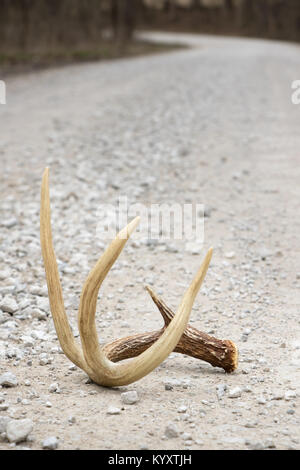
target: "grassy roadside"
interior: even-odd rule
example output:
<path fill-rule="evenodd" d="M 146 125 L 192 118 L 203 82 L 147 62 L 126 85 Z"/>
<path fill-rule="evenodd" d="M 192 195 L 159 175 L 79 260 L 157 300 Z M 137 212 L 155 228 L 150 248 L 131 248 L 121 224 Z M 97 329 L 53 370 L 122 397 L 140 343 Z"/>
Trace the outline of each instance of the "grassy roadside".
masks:
<path fill-rule="evenodd" d="M 100 46 L 95 48 L 83 47 L 79 47 L 75 49 L 68 49 L 62 48 L 50 51 L 36 52 L 0 52 L 0 77 L 2 78 L 9 75 L 23 73 L 76 63 L 92 62 L 104 60 L 110 60 L 166 52 L 187 47 L 179 44 L 173 44 L 171 45 L 159 43 L 155 43 L 144 41 L 134 40 L 118 48 L 114 42 L 106 42 Z"/>

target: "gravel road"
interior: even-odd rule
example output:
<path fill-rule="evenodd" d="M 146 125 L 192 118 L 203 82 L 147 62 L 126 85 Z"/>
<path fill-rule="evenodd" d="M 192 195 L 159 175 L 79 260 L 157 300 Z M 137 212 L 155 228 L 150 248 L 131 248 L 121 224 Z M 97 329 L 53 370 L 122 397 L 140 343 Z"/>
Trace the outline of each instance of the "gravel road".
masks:
<path fill-rule="evenodd" d="M 291 82 L 300 78 L 300 49 L 298 45 L 267 41 L 201 36 L 147 33 L 148 39 L 185 42 L 193 47 L 159 55 L 59 68 L 7 79 L 7 106 L 0 105 L 0 211 L 0 444 L 0 448 L 119 449 L 300 449 L 300 333 L 299 300 L 300 275 L 299 256 L 300 106 L 291 103 Z M 143 286 L 149 283 L 174 310 L 210 245 L 215 247 L 212 263 L 191 315 L 191 325 L 216 336 L 232 340 L 239 346 L 240 358 L 238 370 L 231 375 L 198 360 L 174 353 L 151 374 L 131 386 L 107 389 L 88 382 L 85 373 L 71 364 L 61 351 L 50 314 L 39 242 L 39 205 L 41 176 L 45 165 L 51 168 L 51 194 L 54 240 L 62 281 L 66 307 L 74 333 L 78 335 L 76 322 L 80 291 L 90 268 L 94 265 L 108 242 L 97 237 L 100 204 L 115 204 L 119 196 L 127 196 L 130 204 L 191 203 L 205 204 L 205 245 L 192 248 L 185 240 L 130 241 L 102 287 L 96 324 L 101 342 L 162 327 L 162 320 Z M 121 393 L 132 390 L 137 392 L 138 401 L 133 404 L 123 403 Z"/>

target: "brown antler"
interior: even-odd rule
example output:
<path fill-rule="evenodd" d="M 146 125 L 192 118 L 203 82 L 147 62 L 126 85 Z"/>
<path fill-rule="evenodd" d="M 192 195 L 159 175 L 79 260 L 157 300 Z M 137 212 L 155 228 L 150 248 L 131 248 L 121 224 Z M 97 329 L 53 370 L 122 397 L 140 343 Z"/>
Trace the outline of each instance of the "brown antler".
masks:
<path fill-rule="evenodd" d="M 238 351 L 236 345 L 230 340 L 220 340 L 209 335 L 189 325 L 188 325 L 173 352 L 181 353 L 207 362 L 214 367 L 218 367 L 222 368 L 228 373 L 232 372 L 237 368 L 238 362 Z M 152 345 L 163 333 L 165 329 L 172 320 L 175 314 L 172 311 L 154 292 L 148 285 L 146 288 L 160 312 L 164 320 L 165 324 L 163 328 L 159 330 L 147 333 L 138 334 L 119 339 L 104 346 L 103 350 L 106 355 L 111 361 L 116 362 L 134 357 L 140 354 Z"/>
<path fill-rule="evenodd" d="M 70 328 L 64 306 L 62 291 L 52 240 L 49 188 L 49 170 L 46 169 L 43 176 L 41 195 L 40 233 L 41 237 L 41 245 L 45 268 L 51 310 L 58 337 L 63 350 L 69 359 L 86 372 L 94 382 L 106 386 L 126 385 L 140 379 L 156 368 L 174 350 L 186 328 L 194 301 L 206 274 L 212 255 L 212 249 L 209 250 L 197 274 L 186 292 L 176 313 L 157 340 L 148 348 L 129 362 L 117 364 L 108 358 L 103 347 L 100 349 L 95 323 L 95 316 L 98 293 L 103 281 L 139 222 L 139 217 L 132 221 L 126 228 L 121 231 L 106 250 L 88 277 L 82 291 L 80 302 L 78 322 L 82 346 L 82 351 L 76 343 Z"/>

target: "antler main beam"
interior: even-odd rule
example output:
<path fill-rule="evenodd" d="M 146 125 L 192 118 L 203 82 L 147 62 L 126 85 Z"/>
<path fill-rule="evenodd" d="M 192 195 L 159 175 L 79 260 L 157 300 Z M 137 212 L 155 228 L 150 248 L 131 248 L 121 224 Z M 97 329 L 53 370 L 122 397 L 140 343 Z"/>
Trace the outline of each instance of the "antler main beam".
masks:
<path fill-rule="evenodd" d="M 186 292 L 175 315 L 172 313 L 169 323 L 165 327 L 158 339 L 137 355 L 131 355 L 133 361 L 122 363 L 114 363 L 105 352 L 105 348 L 100 348 L 95 323 L 95 317 L 98 293 L 103 281 L 124 247 L 131 234 L 139 223 L 139 218 L 134 219 L 127 227 L 120 232 L 106 250 L 86 280 L 81 295 L 78 320 L 82 346 L 82 351 L 76 343 L 70 328 L 64 306 L 62 290 L 52 241 L 49 187 L 49 170 L 46 169 L 43 176 L 41 194 L 41 222 L 40 227 L 42 254 L 44 261 L 51 310 L 57 334 L 63 350 L 69 359 L 82 369 L 86 371 L 92 380 L 100 385 L 109 386 L 127 385 L 142 378 L 157 367 L 175 349 L 187 326 L 193 303 L 204 279 L 212 256 L 212 249 L 209 250 L 200 268 L 190 286 Z"/>

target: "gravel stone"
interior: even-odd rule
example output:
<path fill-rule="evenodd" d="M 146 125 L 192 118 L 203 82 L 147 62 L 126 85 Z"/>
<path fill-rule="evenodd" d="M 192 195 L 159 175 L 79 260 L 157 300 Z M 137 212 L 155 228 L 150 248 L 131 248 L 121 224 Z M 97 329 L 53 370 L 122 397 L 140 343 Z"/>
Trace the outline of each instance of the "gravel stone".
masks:
<path fill-rule="evenodd" d="M 173 423 L 171 422 L 170 421 L 166 427 L 165 432 L 165 436 L 168 438 L 177 438 L 179 434 L 177 426 Z"/>
<path fill-rule="evenodd" d="M 126 392 L 123 392 L 121 395 L 121 399 L 124 404 L 131 405 L 137 403 L 139 400 L 138 393 L 135 391 L 130 391 Z"/>
<path fill-rule="evenodd" d="M 289 390 L 285 392 L 284 397 L 285 400 L 288 401 L 295 399 L 297 396 L 296 392 L 292 390 Z M 1 380 L 0 382 L 1 384 Z"/>
<path fill-rule="evenodd" d="M 182 404 L 179 408 L 178 406 L 177 412 L 183 414 L 181 413 L 186 413 L 187 409 L 188 409 L 187 406 L 183 405 Z"/>
<path fill-rule="evenodd" d="M 222 399 L 225 394 L 225 393 L 227 389 L 227 385 L 225 384 L 218 384 L 216 388 L 217 396 L 219 400 Z"/>
<path fill-rule="evenodd" d="M 52 383 L 51 385 L 50 383 L 49 389 L 48 389 L 50 393 L 56 393 L 60 390 L 59 388 L 59 384 L 57 383 Z"/>
<path fill-rule="evenodd" d="M 229 398 L 237 398 L 241 397 L 242 393 L 242 391 L 240 387 L 236 387 L 231 389 L 230 388 L 228 395 Z"/>
<path fill-rule="evenodd" d="M 6 430 L 8 422 L 11 420 L 9 417 L 5 416 L 0 416 L 0 434 L 5 433 L 6 433 Z"/>
<path fill-rule="evenodd" d="M 0 273 L 0 279 L 1 281 L 10 278 L 11 274 L 11 271 L 7 270 L 1 270 Z"/>
<path fill-rule="evenodd" d="M 6 372 L 0 376 L 0 384 L 1 386 L 9 388 L 10 387 L 16 387 L 18 384 L 18 380 L 16 376 L 12 373 L 10 372 Z"/>
<path fill-rule="evenodd" d="M 5 298 L 1 301 L 0 302 L 0 308 L 3 312 L 7 312 L 8 313 L 13 314 L 18 310 L 18 306 L 14 298 L 8 297 L 3 297 Z"/>
<path fill-rule="evenodd" d="M 52 436 L 43 440 L 42 444 L 42 448 L 46 450 L 55 450 L 58 448 L 59 442 L 57 438 Z"/>
<path fill-rule="evenodd" d="M 109 415 L 119 415 L 121 413 L 121 409 L 113 406 L 110 406 L 107 410 L 106 414 L 107 413 Z"/>
<path fill-rule="evenodd" d="M 15 226 L 18 222 L 16 218 L 11 218 L 0 222 L 0 224 L 1 226 L 9 229 Z"/>
<path fill-rule="evenodd" d="M 41 310 L 37 308 L 33 309 L 30 309 L 30 312 L 29 312 L 32 317 L 33 318 L 37 318 L 39 320 L 46 320 L 47 318 L 47 314 L 46 312 Z"/>
<path fill-rule="evenodd" d="M 32 432 L 33 428 L 33 424 L 31 420 L 29 419 L 24 419 L 22 420 L 12 420 L 8 422 L 6 432 L 9 442 L 17 443 L 28 440 L 27 439 L 29 434 Z"/>

